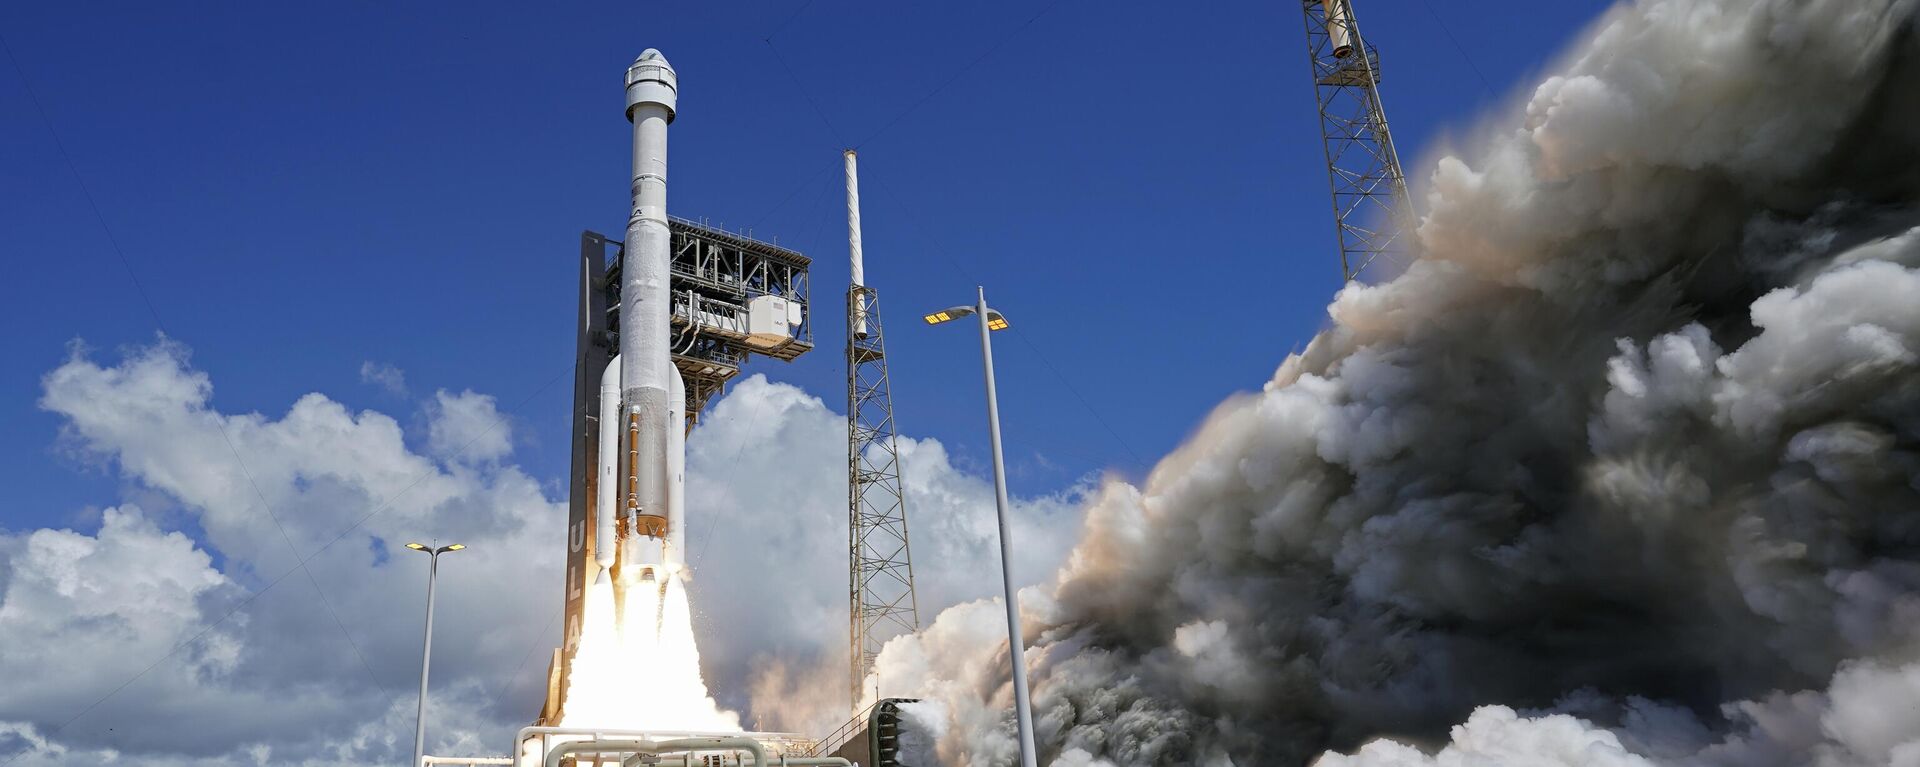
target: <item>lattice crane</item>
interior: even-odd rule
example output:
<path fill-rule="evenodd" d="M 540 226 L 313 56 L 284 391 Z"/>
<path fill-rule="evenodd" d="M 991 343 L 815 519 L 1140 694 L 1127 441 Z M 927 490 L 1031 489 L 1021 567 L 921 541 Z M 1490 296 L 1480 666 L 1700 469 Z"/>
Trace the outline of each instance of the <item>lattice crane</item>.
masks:
<path fill-rule="evenodd" d="M 1360 280 L 1384 255 L 1389 261 L 1401 261 L 1412 226 L 1412 204 L 1379 95 L 1379 53 L 1363 41 L 1349 0 L 1302 0 L 1310 65 L 1316 93 L 1320 127 L 1329 174 L 1343 276 L 1348 281 Z"/>

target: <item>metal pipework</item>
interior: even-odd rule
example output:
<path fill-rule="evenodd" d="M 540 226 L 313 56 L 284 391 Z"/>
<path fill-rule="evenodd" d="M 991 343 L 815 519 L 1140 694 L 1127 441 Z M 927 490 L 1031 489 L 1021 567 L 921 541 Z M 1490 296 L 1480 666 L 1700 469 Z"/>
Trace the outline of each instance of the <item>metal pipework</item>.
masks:
<path fill-rule="evenodd" d="M 771 764 L 777 767 L 855 767 L 854 763 L 839 757 L 789 757 L 782 755 L 773 758 Z M 622 767 L 636 767 L 650 763 L 664 767 L 675 767 L 657 756 L 637 754 L 622 761 Z M 695 760 L 703 758 L 696 757 L 692 751 L 682 752 L 682 763 L 677 767 L 706 767 L 707 762 Z M 721 759 L 722 766 L 728 764 L 724 755 Z M 741 760 L 736 759 L 732 764 L 740 764 Z"/>
<path fill-rule="evenodd" d="M 848 231 L 851 274 L 851 285 L 855 288 L 864 287 L 864 273 L 862 235 L 860 218 L 856 152 L 852 148 L 844 151 Z M 854 302 L 851 308 L 853 315 L 851 319 L 852 331 L 856 337 L 864 337 L 867 333 L 865 302 Z"/>
<path fill-rule="evenodd" d="M 687 423 L 686 410 L 686 390 L 684 377 L 677 368 L 671 368 L 669 382 L 666 466 L 666 539 L 664 544 L 663 563 L 671 571 L 683 570 L 685 563 L 685 443 Z"/>
<path fill-rule="evenodd" d="M 594 558 L 601 569 L 597 581 L 605 583 L 615 562 L 617 539 L 615 531 L 616 503 L 619 481 L 618 473 L 620 434 L 620 358 L 617 354 L 602 372 L 599 394 L 598 453 L 598 482 L 596 486 L 595 511 L 596 532 Z"/>
<path fill-rule="evenodd" d="M 666 461 L 670 375 L 673 371 L 669 351 L 670 328 L 669 261 L 670 233 L 667 215 L 667 130 L 677 107 L 677 75 L 659 51 L 648 48 L 626 72 L 626 115 L 633 125 L 632 205 L 622 266 L 621 353 L 622 400 L 630 443 L 628 463 L 630 474 L 626 512 L 634 534 L 663 537 L 666 526 Z"/>
<path fill-rule="evenodd" d="M 768 767 L 764 746 L 752 738 L 736 737 L 717 737 L 713 738 L 686 738 L 661 741 L 639 740 L 574 741 L 558 745 L 548 752 L 543 762 L 544 767 L 559 767 L 563 758 L 572 754 L 615 754 L 630 753 L 653 756 L 663 753 L 703 751 L 746 751 L 753 754 L 755 767 Z"/>
<path fill-rule="evenodd" d="M 547 767 L 558 767 L 567 755 L 574 755 L 577 764 L 583 754 L 632 754 L 621 761 L 622 767 L 634 767 L 645 764 L 669 764 L 659 758 L 664 754 L 682 753 L 684 766 L 705 765 L 705 761 L 696 759 L 695 753 L 702 751 L 745 751 L 752 754 L 754 767 L 768 767 L 772 764 L 794 767 L 852 767 L 851 761 L 836 757 L 815 757 L 793 758 L 782 756 L 770 764 L 763 745 L 749 737 L 701 737 L 660 741 L 642 740 L 575 741 L 559 745 L 547 754 L 544 763 Z M 745 765 L 746 761 L 737 757 L 730 762 L 723 755 L 721 764 Z"/>
<path fill-rule="evenodd" d="M 664 470 L 666 448 L 662 448 L 657 458 L 650 458 L 643 449 L 649 440 L 647 419 L 636 409 L 630 409 L 627 414 L 627 493 L 622 536 L 633 535 L 663 539 L 669 527 L 664 489 L 649 488 L 649 483 L 657 485 Z M 661 496 L 661 501 L 649 504 L 646 499 L 656 495 Z"/>

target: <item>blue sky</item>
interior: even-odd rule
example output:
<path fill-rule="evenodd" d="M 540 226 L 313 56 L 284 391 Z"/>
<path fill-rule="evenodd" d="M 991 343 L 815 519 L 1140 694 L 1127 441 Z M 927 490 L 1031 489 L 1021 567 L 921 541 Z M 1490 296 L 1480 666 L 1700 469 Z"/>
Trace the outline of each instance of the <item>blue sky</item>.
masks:
<path fill-rule="evenodd" d="M 118 501 L 114 475 L 87 469 L 58 449 L 59 418 L 36 407 L 41 379 L 78 339 L 103 351 L 152 341 L 158 319 L 213 379 L 220 411 L 280 414 L 307 391 L 404 417 L 437 388 L 493 393 L 514 420 L 518 462 L 557 494 L 565 473 L 578 231 L 622 231 L 629 159 L 618 79 L 642 47 L 661 47 L 682 75 L 682 106 L 671 137 L 670 211 L 791 245 L 812 256 L 818 350 L 794 364 L 760 362 L 752 368 L 844 407 L 840 306 L 847 273 L 838 149 L 860 141 L 868 272 L 886 310 L 897 410 L 906 433 L 942 439 L 965 466 L 986 456 L 978 366 L 970 333 L 918 325 L 920 310 L 964 302 L 980 282 L 1017 327 L 996 341 L 1015 492 L 1045 492 L 1104 468 L 1138 476 L 1228 394 L 1259 387 L 1285 353 L 1317 330 L 1339 279 L 1298 13 L 1291 2 L 1166 5 L 1062 0 L 1022 28 L 1044 3 L 871 4 L 824 0 L 681 5 L 473 3 L 458 11 L 361 3 L 326 10 L 241 2 L 178 8 L 132 4 L 15 4 L 0 12 L 0 27 L 19 67 L 0 67 L 0 244 L 10 275 L 1 283 L 0 480 L 8 489 L 5 528 L 76 524 L 79 510 Z M 1409 165 L 1540 70 L 1604 3 L 1376 0 L 1358 6 L 1367 37 L 1384 51 L 1388 112 Z M 367 360 L 404 369 L 412 400 L 360 381 Z M 82 190 L 81 179 L 127 259 L 123 266 Z M 74 168 L 27 96 L 30 82 Z"/>

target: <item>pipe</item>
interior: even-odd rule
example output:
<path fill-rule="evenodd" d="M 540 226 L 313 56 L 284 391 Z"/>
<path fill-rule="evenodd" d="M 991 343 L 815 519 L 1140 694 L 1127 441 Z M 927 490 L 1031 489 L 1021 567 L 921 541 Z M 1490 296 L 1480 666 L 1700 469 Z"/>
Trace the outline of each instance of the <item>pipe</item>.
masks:
<path fill-rule="evenodd" d="M 862 234 L 860 218 L 856 152 L 852 148 L 844 151 L 849 248 L 850 252 L 851 285 L 854 291 L 864 287 L 864 272 Z M 864 338 L 867 334 L 865 301 L 855 300 L 851 305 L 850 329 L 855 338 Z"/>
<path fill-rule="evenodd" d="M 789 757 L 782 755 L 776 758 L 775 764 L 781 767 L 854 767 L 852 761 L 839 757 Z M 622 761 L 622 767 L 635 767 L 644 763 L 648 755 L 637 754 Z M 685 766 L 690 767 L 698 763 L 693 761 L 693 751 L 684 752 Z"/>
<path fill-rule="evenodd" d="M 755 767 L 768 767 L 764 746 L 752 738 L 734 737 L 716 737 L 712 738 L 687 738 L 662 741 L 638 740 L 576 741 L 560 744 L 547 753 L 543 762 L 544 767 L 558 767 L 565 756 L 572 754 L 606 754 L 633 753 L 647 755 L 686 751 L 744 750 L 753 754 Z"/>
<path fill-rule="evenodd" d="M 564 736 L 585 736 L 590 737 L 621 736 L 629 739 L 644 738 L 651 739 L 658 736 L 667 735 L 679 738 L 700 738 L 745 737 L 760 741 L 773 740 L 793 740 L 801 737 L 795 733 L 764 731 L 728 732 L 689 730 L 656 730 L 652 731 L 534 725 L 521 727 L 516 734 L 516 744 L 535 737 Z"/>
<path fill-rule="evenodd" d="M 666 498 L 664 477 L 669 393 L 671 318 L 669 283 L 670 230 L 667 215 L 667 132 L 677 104 L 677 73 L 656 49 L 647 49 L 630 67 L 625 76 L 627 115 L 633 126 L 632 205 L 624 252 L 621 320 L 622 398 L 631 442 L 629 464 L 633 472 L 626 507 L 633 523 L 642 524 L 655 534 L 661 533 L 647 516 L 664 518 Z"/>
<path fill-rule="evenodd" d="M 664 546 L 663 563 L 670 572 L 683 570 L 685 563 L 685 444 L 687 424 L 687 399 L 684 377 L 677 368 L 672 368 L 669 380 L 666 463 L 665 472 L 667 480 L 666 497 L 667 539 Z"/>
<path fill-rule="evenodd" d="M 602 570 L 596 582 L 607 582 L 614 563 L 617 544 L 615 532 L 616 498 L 619 481 L 618 474 L 620 431 L 619 415 L 621 358 L 616 354 L 604 369 L 601 379 L 599 394 L 598 448 L 599 478 L 596 487 L 595 511 L 596 531 L 594 558 Z"/>
<path fill-rule="evenodd" d="M 624 518 L 630 518 L 636 515 L 640 507 L 639 470 L 640 461 L 641 421 L 639 412 L 627 411 L 625 415 L 626 429 L 625 442 L 627 446 L 625 453 L 626 466 L 625 475 L 626 479 L 625 498 L 622 514 Z M 626 519 L 627 523 L 631 523 L 631 519 Z"/>

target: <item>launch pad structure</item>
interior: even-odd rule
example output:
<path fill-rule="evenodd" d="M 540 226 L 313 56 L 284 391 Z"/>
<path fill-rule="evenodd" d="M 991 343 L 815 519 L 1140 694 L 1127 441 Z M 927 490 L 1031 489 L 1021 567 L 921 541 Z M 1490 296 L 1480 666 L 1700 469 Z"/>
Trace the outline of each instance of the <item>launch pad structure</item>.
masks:
<path fill-rule="evenodd" d="M 671 753 L 687 764 L 766 764 L 770 748 L 784 764 L 898 764 L 902 707 L 913 701 L 879 697 L 835 733 L 817 740 L 775 733 L 670 733 L 581 729 L 565 727 L 572 664 L 580 648 L 589 592 L 658 587 L 663 601 L 685 572 L 685 438 L 709 400 L 721 391 L 752 354 L 789 362 L 813 348 L 806 255 L 666 213 L 667 133 L 678 105 L 678 76 L 659 52 L 648 49 L 626 70 L 626 116 L 633 125 L 632 211 L 623 241 L 588 231 L 581 238 L 564 637 L 550 660 L 546 702 L 535 725 L 519 733 L 514 753 L 519 763 L 661 763 Z M 896 435 L 876 291 L 864 281 L 855 153 L 845 152 L 852 279 L 847 295 L 850 669 L 856 708 L 881 643 L 919 627 Z M 1379 94 L 1379 53 L 1363 41 L 1349 0 L 1301 0 L 1343 276 L 1356 282 L 1408 250 L 1413 207 Z"/>
<path fill-rule="evenodd" d="M 790 361 L 814 347 L 808 315 L 810 259 L 798 252 L 684 219 L 670 218 L 669 288 L 673 337 L 670 360 L 685 380 L 687 430 L 697 421 L 707 401 L 737 375 L 750 354 Z M 593 559 L 598 533 L 590 509 L 599 491 L 600 450 L 596 437 L 601 417 L 598 383 L 620 348 L 620 315 L 624 243 L 587 230 L 580 237 L 580 289 L 574 401 L 565 621 L 562 647 L 555 649 L 549 674 L 548 701 L 540 722 L 558 721 L 569 659 L 578 646 L 586 590 L 597 571 Z"/>

